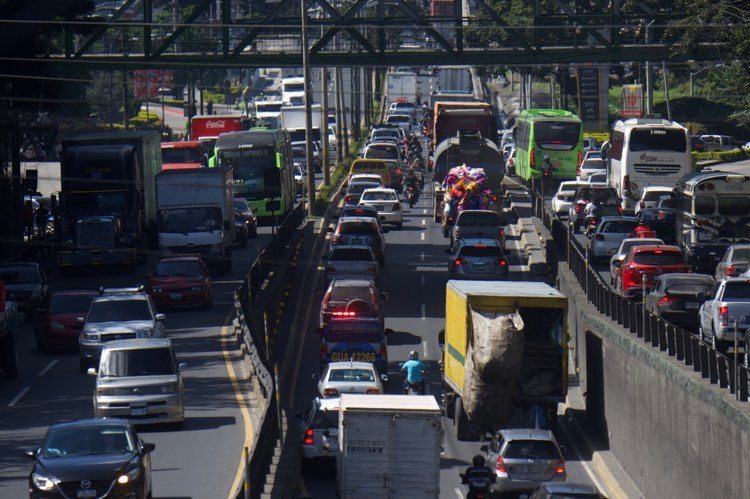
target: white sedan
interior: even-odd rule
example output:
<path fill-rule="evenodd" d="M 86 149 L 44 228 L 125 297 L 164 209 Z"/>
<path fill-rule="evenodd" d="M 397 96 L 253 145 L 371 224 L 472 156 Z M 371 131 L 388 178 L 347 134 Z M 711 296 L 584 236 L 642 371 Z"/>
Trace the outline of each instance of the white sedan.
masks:
<path fill-rule="evenodd" d="M 362 193 L 359 204 L 373 207 L 377 210 L 382 222 L 393 224 L 400 230 L 403 225 L 402 209 L 395 190 L 390 188 L 369 188 Z"/>
<path fill-rule="evenodd" d="M 325 398 L 338 397 L 343 393 L 368 394 L 384 394 L 382 381 L 387 381 L 387 375 L 378 373 L 372 363 L 362 362 L 334 362 L 327 365 L 320 375 L 316 374 L 312 377 L 318 380 L 318 393 Z"/>
<path fill-rule="evenodd" d="M 586 182 L 568 181 L 562 181 L 559 186 L 557 192 L 553 197 L 551 202 L 554 212 L 558 214 L 567 214 L 572 201 L 573 196 L 577 187 L 584 185 L 586 185 Z"/>

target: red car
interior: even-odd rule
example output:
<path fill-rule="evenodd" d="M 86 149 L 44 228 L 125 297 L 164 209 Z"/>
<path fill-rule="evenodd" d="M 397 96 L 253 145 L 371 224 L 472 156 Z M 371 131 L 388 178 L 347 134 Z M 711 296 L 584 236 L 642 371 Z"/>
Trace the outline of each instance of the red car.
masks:
<path fill-rule="evenodd" d="M 92 302 L 100 293 L 88 290 L 75 290 L 73 291 L 59 291 L 51 293 L 47 299 L 37 311 L 35 322 L 35 336 L 37 349 L 41 351 L 64 348 L 77 348 L 80 333 L 82 329 L 83 323 L 78 321 L 79 317 L 86 318 Z"/>
<path fill-rule="evenodd" d="M 686 262 L 684 254 L 679 247 L 666 245 L 643 245 L 633 247 L 628 254 L 618 269 L 615 279 L 616 291 L 628 298 L 634 298 L 642 295 L 644 279 L 646 284 L 646 292 L 649 292 L 656 276 L 669 273 L 687 273 L 691 271 L 690 265 Z"/>
<path fill-rule="evenodd" d="M 160 259 L 153 273 L 146 276 L 147 290 L 156 305 L 160 309 L 174 307 L 199 306 L 209 310 L 212 306 L 212 281 L 208 271 L 202 260 L 196 256 L 174 256 Z"/>

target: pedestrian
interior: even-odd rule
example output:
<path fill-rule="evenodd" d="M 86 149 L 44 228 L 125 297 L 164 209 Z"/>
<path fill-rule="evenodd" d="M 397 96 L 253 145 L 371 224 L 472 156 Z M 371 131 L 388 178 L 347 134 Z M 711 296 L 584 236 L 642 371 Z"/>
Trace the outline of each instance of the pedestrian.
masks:
<path fill-rule="evenodd" d="M 213 113 L 213 101 L 211 100 L 209 100 L 207 104 L 206 110 L 208 115 L 212 115 Z"/>
<path fill-rule="evenodd" d="M 27 199 L 24 204 L 23 212 L 23 216 L 24 232 L 29 238 L 33 237 L 34 231 L 34 212 L 31 199 Z"/>
<path fill-rule="evenodd" d="M 50 214 L 45 206 L 45 202 L 41 201 L 37 210 L 36 215 L 36 221 L 38 233 L 40 237 L 44 237 L 46 235 L 47 225 Z"/>

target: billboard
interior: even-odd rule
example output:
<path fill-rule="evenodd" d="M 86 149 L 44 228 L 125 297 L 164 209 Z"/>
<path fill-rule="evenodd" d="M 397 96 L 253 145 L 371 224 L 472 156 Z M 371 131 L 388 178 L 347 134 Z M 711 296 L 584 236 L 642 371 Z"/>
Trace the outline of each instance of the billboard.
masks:
<path fill-rule="evenodd" d="M 639 84 L 629 84 L 627 85 L 623 85 L 621 110 L 620 115 L 624 118 L 637 118 L 643 116 L 643 85 Z"/>
<path fill-rule="evenodd" d="M 134 70 L 132 73 L 135 93 L 137 98 L 157 98 L 160 94 L 159 89 L 171 90 L 173 88 L 174 70 L 149 70 Z"/>

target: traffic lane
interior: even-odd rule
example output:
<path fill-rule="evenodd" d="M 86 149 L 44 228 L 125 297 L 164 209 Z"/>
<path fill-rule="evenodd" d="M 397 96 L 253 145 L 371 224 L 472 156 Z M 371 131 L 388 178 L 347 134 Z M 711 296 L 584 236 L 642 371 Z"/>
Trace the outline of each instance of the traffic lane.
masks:
<path fill-rule="evenodd" d="M 224 464 L 229 456 L 240 456 L 244 439 L 244 425 L 227 374 L 222 349 L 221 326 L 233 308 L 233 293 L 242 281 L 251 261 L 255 259 L 256 249 L 250 247 L 233 252 L 233 271 L 214 280 L 214 307 L 211 311 L 165 310 L 167 336 L 173 339 L 178 359 L 188 364 L 188 369 L 184 372 L 186 415 L 188 419 L 182 431 L 154 427 L 142 428 L 144 439 L 158 445 L 153 457 L 154 469 L 154 492 L 160 495 L 210 497 L 227 494 L 235 472 Z M 0 401 L 11 423 L 0 428 L 0 478 L 7 487 L 21 495 L 26 493 L 26 481 L 31 462 L 22 456 L 22 449 L 38 447 L 48 426 L 55 421 L 93 417 L 92 400 L 94 379 L 78 373 L 78 352 L 47 354 L 36 351 L 32 324 L 26 322 L 17 332 L 21 362 L 19 377 L 0 384 Z M 127 286 L 135 284 L 133 275 L 102 269 L 98 276 L 92 272 L 65 276 L 54 282 L 55 289 L 96 289 L 100 286 Z M 153 267 L 153 258 L 148 266 L 138 269 L 144 272 Z"/>

